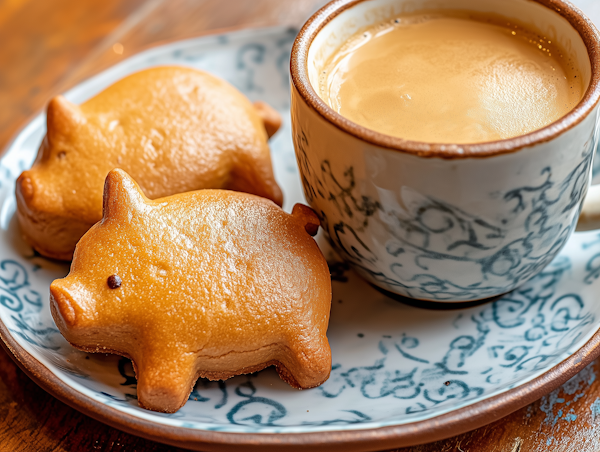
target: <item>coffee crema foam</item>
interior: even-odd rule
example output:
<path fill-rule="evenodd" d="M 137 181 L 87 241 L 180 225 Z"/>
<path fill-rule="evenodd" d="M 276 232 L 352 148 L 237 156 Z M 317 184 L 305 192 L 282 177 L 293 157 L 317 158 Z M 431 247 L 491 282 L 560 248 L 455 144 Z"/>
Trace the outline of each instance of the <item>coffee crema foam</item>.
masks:
<path fill-rule="evenodd" d="M 486 142 L 520 136 L 549 125 L 571 111 L 582 99 L 584 87 L 581 75 L 566 53 L 549 39 L 494 17 L 441 13 L 400 17 L 371 27 L 358 33 L 328 59 L 319 81 L 319 94 L 336 112 L 362 126 L 385 134 L 421 142 L 462 144 Z"/>

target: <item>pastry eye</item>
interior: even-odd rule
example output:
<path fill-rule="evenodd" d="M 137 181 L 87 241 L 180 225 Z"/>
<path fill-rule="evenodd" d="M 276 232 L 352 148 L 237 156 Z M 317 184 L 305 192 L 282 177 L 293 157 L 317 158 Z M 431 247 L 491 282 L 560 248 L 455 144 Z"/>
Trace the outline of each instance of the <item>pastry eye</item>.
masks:
<path fill-rule="evenodd" d="M 116 274 L 108 277 L 107 282 L 109 288 L 112 289 L 116 289 L 120 287 L 122 283 L 122 279 L 117 275 Z"/>

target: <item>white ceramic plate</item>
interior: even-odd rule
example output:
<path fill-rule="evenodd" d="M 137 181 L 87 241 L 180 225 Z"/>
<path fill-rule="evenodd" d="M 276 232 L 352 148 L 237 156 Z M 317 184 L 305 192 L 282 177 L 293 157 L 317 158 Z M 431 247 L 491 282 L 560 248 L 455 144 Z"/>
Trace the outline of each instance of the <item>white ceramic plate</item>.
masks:
<path fill-rule="evenodd" d="M 236 444 L 258 449 L 315 445 L 327 450 L 365 450 L 414 444 L 450 436 L 484 424 L 521 407 L 565 381 L 600 353 L 598 335 L 600 276 L 600 233 L 576 234 L 556 260 L 545 271 L 522 288 L 490 303 L 453 310 L 435 310 L 412 307 L 381 295 L 336 259 L 322 238 L 318 239 L 330 263 L 333 281 L 333 300 L 329 334 L 334 363 L 330 379 L 319 388 L 297 392 L 281 381 L 272 369 L 222 382 L 199 380 L 187 404 L 177 413 L 169 415 L 143 410 L 137 406 L 135 381 L 130 362 L 116 356 L 90 355 L 73 349 L 57 331 L 48 308 L 49 282 L 68 273 L 68 267 L 39 257 L 20 240 L 15 216 L 14 181 L 21 171 L 31 165 L 45 130 L 45 118 L 41 114 L 19 134 L 0 163 L 0 332 L 7 347 L 15 354 L 22 367 L 43 387 L 83 412 L 127 431 L 161 441 L 209 451 Z M 154 65 L 179 64 L 207 70 L 230 81 L 252 100 L 265 100 L 281 112 L 286 124 L 271 141 L 276 176 L 285 194 L 287 211 L 303 198 L 290 132 L 288 63 L 295 30 L 279 28 L 244 31 L 178 42 L 144 52 L 79 85 L 65 95 L 73 102 L 82 102 L 129 73 Z"/>

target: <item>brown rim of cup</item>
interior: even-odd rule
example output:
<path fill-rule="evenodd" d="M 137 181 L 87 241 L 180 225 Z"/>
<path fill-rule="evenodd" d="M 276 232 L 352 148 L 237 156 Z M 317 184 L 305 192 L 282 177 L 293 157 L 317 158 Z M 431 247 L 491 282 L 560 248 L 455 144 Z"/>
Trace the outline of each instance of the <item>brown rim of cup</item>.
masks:
<path fill-rule="evenodd" d="M 422 157 L 434 157 L 446 159 L 477 158 L 490 157 L 510 153 L 541 143 L 549 141 L 571 129 L 585 119 L 600 101 L 600 33 L 590 20 L 576 6 L 562 0 L 533 0 L 565 18 L 581 37 L 587 49 L 591 65 L 591 77 L 590 84 L 582 99 L 575 108 L 558 120 L 542 128 L 529 133 L 508 139 L 474 144 L 430 143 L 407 140 L 374 131 L 350 121 L 330 108 L 319 96 L 313 88 L 308 77 L 307 64 L 308 51 L 314 39 L 323 27 L 342 12 L 366 0 L 333 0 L 315 13 L 302 28 L 296 38 L 292 49 L 290 65 L 292 84 L 306 103 L 326 120 L 341 130 L 369 143 L 382 147 Z"/>

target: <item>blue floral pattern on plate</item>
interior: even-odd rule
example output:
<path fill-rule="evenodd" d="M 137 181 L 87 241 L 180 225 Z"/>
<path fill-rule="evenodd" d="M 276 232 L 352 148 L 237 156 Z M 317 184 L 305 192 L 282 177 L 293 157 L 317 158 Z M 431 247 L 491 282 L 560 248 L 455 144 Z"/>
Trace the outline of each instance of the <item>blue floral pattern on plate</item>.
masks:
<path fill-rule="evenodd" d="M 358 429 L 404 424 L 432 418 L 493 396 L 532 380 L 574 353 L 596 332 L 600 309 L 595 297 L 600 288 L 600 233 L 576 234 L 547 268 L 521 288 L 484 305 L 458 310 L 423 310 L 394 301 L 369 286 L 336 257 L 321 236 L 318 240 L 330 263 L 333 282 L 333 298 L 329 335 L 333 356 L 332 377 L 321 387 L 297 392 L 281 381 L 272 369 L 222 382 L 199 380 L 183 409 L 173 415 L 144 411 L 137 406 L 136 383 L 130 361 L 116 356 L 91 355 L 75 350 L 59 335 L 48 309 L 48 288 L 51 281 L 68 273 L 68 266 L 40 258 L 20 240 L 15 216 L 14 179 L 31 164 L 44 132 L 44 119 L 41 115 L 23 130 L 0 163 L 0 318 L 18 343 L 72 389 L 101 403 L 138 417 L 171 426 L 230 432 L 299 432 Z M 79 103 L 128 73 L 149 66 L 163 64 L 183 64 L 210 71 L 230 81 L 253 100 L 264 99 L 284 114 L 285 125 L 271 142 L 276 175 L 286 195 L 285 210 L 304 200 L 289 127 L 289 82 L 287 72 L 290 49 L 296 30 L 278 28 L 247 31 L 180 42 L 144 52 L 67 92 L 68 99 Z M 362 199 L 364 210 L 377 208 Z"/>

